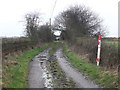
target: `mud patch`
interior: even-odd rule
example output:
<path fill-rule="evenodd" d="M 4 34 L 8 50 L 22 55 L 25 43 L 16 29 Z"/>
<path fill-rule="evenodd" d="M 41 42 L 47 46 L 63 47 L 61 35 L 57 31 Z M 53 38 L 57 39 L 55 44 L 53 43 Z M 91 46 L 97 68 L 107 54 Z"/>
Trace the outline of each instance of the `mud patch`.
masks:
<path fill-rule="evenodd" d="M 49 59 L 49 61 L 47 63 L 47 68 L 49 71 L 50 72 L 51 72 L 53 79 L 52 84 L 53 82 L 53 87 L 56 88 L 76 88 L 76 86 L 74 82 L 73 82 L 71 78 L 66 77 L 66 75 L 64 71 L 62 71 L 62 70 L 58 63 L 57 64 L 57 60 L 55 56 L 53 54 Z"/>

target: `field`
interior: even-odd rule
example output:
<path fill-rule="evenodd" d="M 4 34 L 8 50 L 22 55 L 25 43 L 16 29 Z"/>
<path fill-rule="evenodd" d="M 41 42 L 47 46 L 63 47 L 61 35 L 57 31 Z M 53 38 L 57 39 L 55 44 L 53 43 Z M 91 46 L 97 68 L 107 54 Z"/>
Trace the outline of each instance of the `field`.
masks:
<path fill-rule="evenodd" d="M 36 47 L 36 43 L 32 41 L 28 38 L 24 37 L 20 37 L 22 38 L 2 38 L 2 57 L 3 59 L 7 59 L 10 57 L 8 56 L 13 56 L 13 54 L 14 54 L 21 51 L 22 52 L 23 52 L 28 49 L 31 48 L 35 48 Z"/>
<path fill-rule="evenodd" d="M 117 49 L 118 47 L 118 43 L 120 42 L 116 41 L 111 41 L 105 40 L 102 42 L 108 45 L 112 45 L 116 47 Z"/>

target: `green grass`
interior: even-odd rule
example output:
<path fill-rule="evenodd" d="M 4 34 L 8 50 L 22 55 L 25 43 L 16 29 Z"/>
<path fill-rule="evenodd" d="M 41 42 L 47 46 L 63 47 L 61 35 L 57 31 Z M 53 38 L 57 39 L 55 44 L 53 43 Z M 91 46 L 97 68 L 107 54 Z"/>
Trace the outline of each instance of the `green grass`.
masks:
<path fill-rule="evenodd" d="M 54 54 L 59 47 L 61 42 L 54 42 L 54 46 L 53 46 L 52 50 L 50 50 L 49 54 L 50 56 Z"/>
<path fill-rule="evenodd" d="M 30 60 L 36 55 L 43 51 L 44 50 L 50 47 L 50 45 L 46 46 L 42 47 L 44 48 L 38 49 L 33 49 L 32 51 L 28 51 L 24 52 L 21 56 L 18 57 L 18 59 L 14 59 L 11 61 L 14 61 L 18 63 L 17 65 L 11 64 L 8 66 L 4 66 L 6 67 L 2 70 L 6 70 L 5 71 L 2 81 L 3 79 L 3 83 L 5 83 L 5 87 L 8 88 L 28 88 L 28 69 Z"/>
<path fill-rule="evenodd" d="M 106 88 L 115 88 L 119 86 L 117 86 L 118 82 L 117 84 L 118 77 L 114 75 L 113 76 L 111 72 L 111 74 L 105 73 L 103 72 L 107 72 L 103 69 L 104 68 L 98 67 L 95 65 L 86 61 L 87 60 L 81 60 L 79 56 L 72 52 L 67 52 L 67 49 L 64 42 L 63 47 L 63 49 L 66 56 L 68 56 L 69 60 L 73 65 L 74 66 L 79 69 L 79 70 L 83 72 L 94 80 L 98 83 L 105 87 Z"/>
<path fill-rule="evenodd" d="M 108 45 L 112 45 L 116 47 L 117 49 L 118 47 L 118 41 L 109 41 L 105 40 L 102 42 Z"/>

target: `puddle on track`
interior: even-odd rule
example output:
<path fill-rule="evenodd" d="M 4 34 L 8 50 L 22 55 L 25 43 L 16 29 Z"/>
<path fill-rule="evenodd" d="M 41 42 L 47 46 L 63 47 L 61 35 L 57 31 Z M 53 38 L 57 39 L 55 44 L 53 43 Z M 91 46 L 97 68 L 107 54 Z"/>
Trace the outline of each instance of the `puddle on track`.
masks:
<path fill-rule="evenodd" d="M 30 63 L 29 70 L 29 88 L 46 88 L 44 87 L 48 88 L 52 88 L 53 84 L 52 86 L 52 76 L 47 69 L 46 64 L 46 63 L 49 58 L 48 53 L 51 48 L 49 48 L 49 49 L 42 52 L 38 55 L 34 57 Z"/>
<path fill-rule="evenodd" d="M 46 61 L 43 61 L 43 63 L 40 62 L 40 66 L 42 67 L 42 71 L 43 71 L 42 77 L 44 81 L 44 87 L 48 88 L 52 88 L 53 84 L 52 83 L 52 76 L 47 69 L 46 65 Z"/>

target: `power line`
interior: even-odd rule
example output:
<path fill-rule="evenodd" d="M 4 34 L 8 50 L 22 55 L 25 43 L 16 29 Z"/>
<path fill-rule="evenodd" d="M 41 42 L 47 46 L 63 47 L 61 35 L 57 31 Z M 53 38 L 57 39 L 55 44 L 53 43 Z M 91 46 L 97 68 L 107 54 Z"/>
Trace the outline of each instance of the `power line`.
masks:
<path fill-rule="evenodd" d="M 53 15 L 54 10 L 57 2 L 57 0 L 55 0 L 52 12 L 51 13 L 50 20 L 49 18 L 50 22 L 50 30 L 51 28 L 51 22 L 52 20 L 51 19 Z"/>
<path fill-rule="evenodd" d="M 55 0 L 54 6 L 51 14 L 51 19 L 53 15 L 53 14 L 57 1 L 58 0 Z"/>

